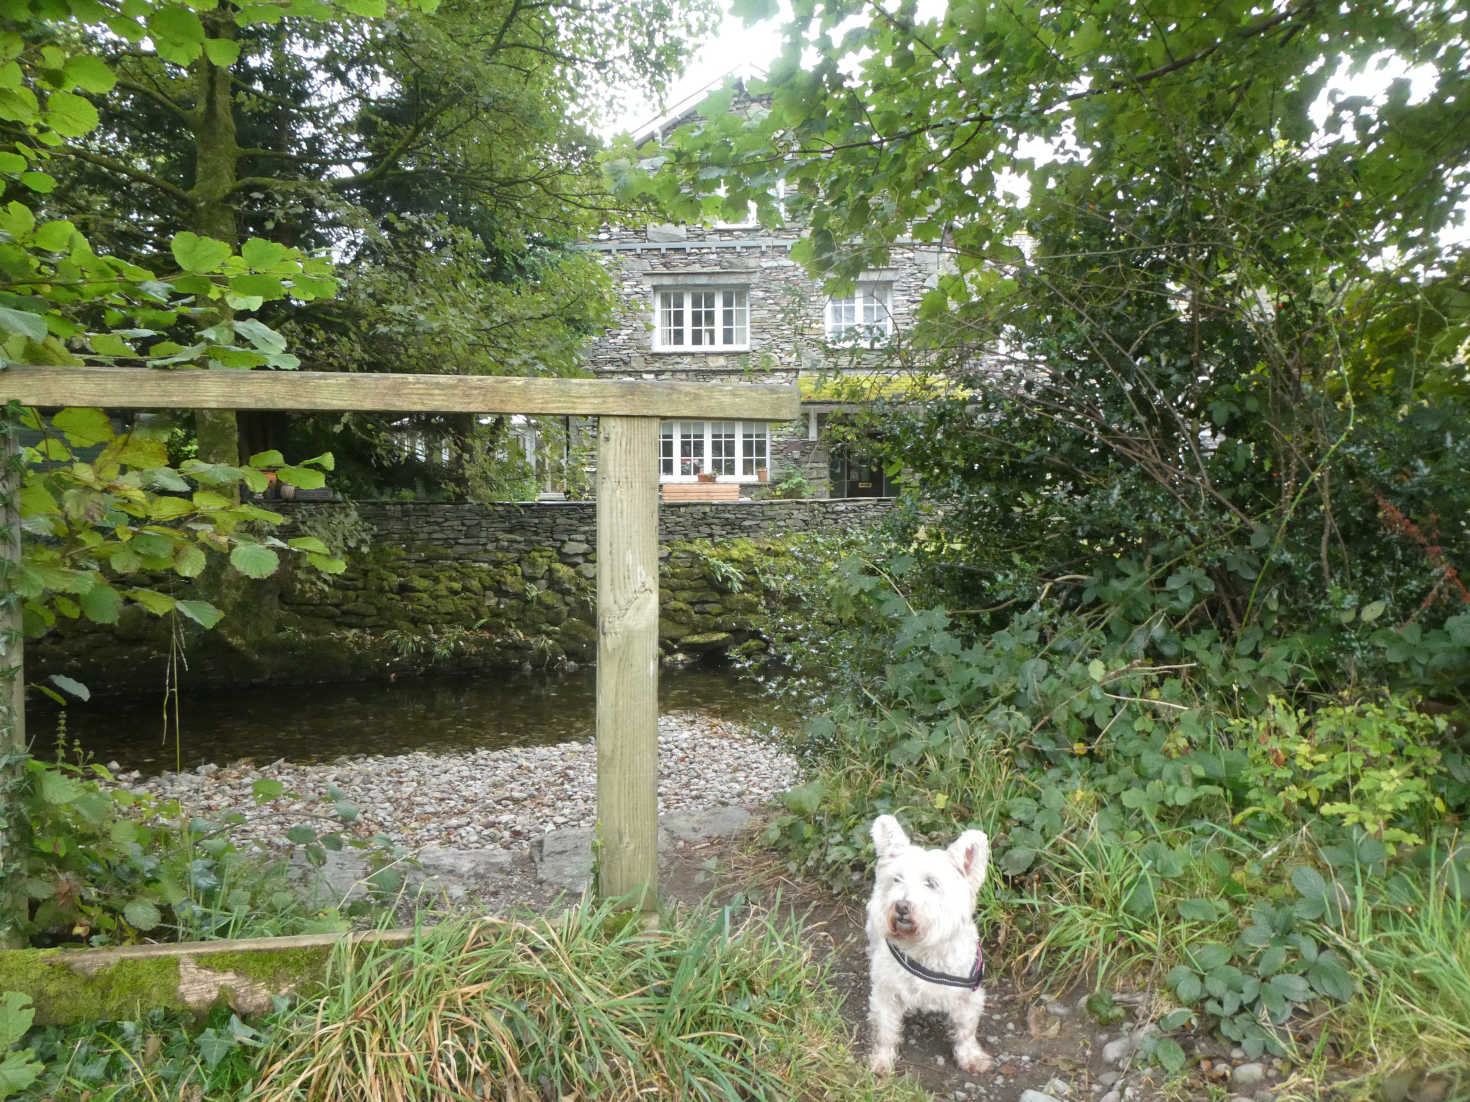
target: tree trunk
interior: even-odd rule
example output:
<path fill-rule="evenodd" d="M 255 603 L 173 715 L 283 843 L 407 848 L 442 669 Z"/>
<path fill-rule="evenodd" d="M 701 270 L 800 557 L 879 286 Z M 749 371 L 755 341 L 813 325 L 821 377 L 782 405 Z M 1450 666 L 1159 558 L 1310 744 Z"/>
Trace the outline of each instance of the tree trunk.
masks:
<path fill-rule="evenodd" d="M 231 71 L 213 64 L 205 54 L 195 64 L 197 103 L 195 121 L 195 181 L 193 189 L 193 232 L 227 243 L 234 252 L 240 245 L 233 190 L 237 180 L 239 153 L 233 107 Z M 242 462 L 235 411 L 200 411 L 194 414 L 200 459 L 233 465 Z M 209 37 L 234 40 L 238 28 L 228 13 L 216 12 L 203 16 Z M 222 301 L 210 323 L 231 319 L 234 311 Z"/>

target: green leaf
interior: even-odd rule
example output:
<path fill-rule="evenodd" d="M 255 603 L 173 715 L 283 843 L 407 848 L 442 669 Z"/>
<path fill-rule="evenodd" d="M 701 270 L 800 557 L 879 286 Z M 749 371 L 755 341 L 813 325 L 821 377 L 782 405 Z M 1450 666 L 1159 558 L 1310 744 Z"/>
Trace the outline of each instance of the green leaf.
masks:
<path fill-rule="evenodd" d="M 323 554 L 330 554 L 330 549 L 317 537 L 306 536 L 293 538 L 287 541 L 289 546 L 295 550 L 308 551 Z"/>
<path fill-rule="evenodd" d="M 271 469 L 282 466 L 285 462 L 282 454 L 279 450 L 271 449 L 251 455 L 248 462 L 251 467 L 259 469 Z"/>
<path fill-rule="evenodd" d="M 100 120 L 97 109 L 90 101 L 83 97 L 70 92 L 56 91 L 47 100 L 45 122 L 60 135 L 74 138 L 83 136 L 96 128 Z"/>
<path fill-rule="evenodd" d="M 78 782 L 60 772 L 54 766 L 44 770 L 39 774 L 38 783 L 39 795 L 44 802 L 53 806 L 65 806 L 73 803 L 83 795 L 84 789 Z"/>
<path fill-rule="evenodd" d="M 57 183 L 56 179 L 48 173 L 37 171 L 28 171 L 21 174 L 20 183 L 30 190 L 42 194 L 49 194 L 56 189 Z"/>
<path fill-rule="evenodd" d="M 213 1069 L 233 1051 L 238 1047 L 238 1041 L 226 1032 L 220 1031 L 211 1027 L 202 1031 L 195 1042 L 203 1061 L 207 1068 Z"/>
<path fill-rule="evenodd" d="M 116 590 L 104 583 L 98 583 L 80 597 L 80 605 L 87 618 L 96 623 L 109 624 L 116 623 L 120 614 L 122 601 Z"/>
<path fill-rule="evenodd" d="M 96 94 L 103 94 L 111 91 L 116 83 L 116 76 L 106 63 L 93 55 L 77 55 L 68 59 L 62 70 L 63 80 L 70 86 L 80 87 L 83 91 Z"/>
<path fill-rule="evenodd" d="M 261 545 L 252 543 L 241 543 L 232 548 L 229 557 L 230 564 L 238 571 L 247 576 L 258 580 L 271 576 L 279 566 L 279 559 L 274 551 Z"/>
<path fill-rule="evenodd" d="M 1216 943 L 1205 943 L 1188 950 L 1200 970 L 1207 972 L 1213 971 L 1228 963 L 1232 955 L 1229 947 Z"/>
<path fill-rule="evenodd" d="M 231 248 L 223 242 L 188 231 L 181 231 L 172 239 L 171 248 L 174 258 L 185 271 L 202 274 L 214 271 L 231 255 Z"/>
<path fill-rule="evenodd" d="M 1219 910 L 1217 904 L 1213 901 L 1202 899 L 1189 899 L 1177 902 L 1176 908 L 1181 918 L 1186 920 L 1210 923 L 1215 921 L 1219 916 Z"/>
<path fill-rule="evenodd" d="M 28 1032 L 34 1019 L 34 1012 L 27 997 L 19 992 L 7 991 L 0 998 L 0 1055 L 0 1098 L 5 1098 L 27 1089 L 39 1076 L 44 1069 L 42 1064 L 35 1059 L 30 1049 L 12 1049 Z"/>
<path fill-rule="evenodd" d="M 1187 1057 L 1179 1043 L 1171 1038 L 1166 1037 L 1159 1039 L 1154 1051 L 1154 1056 L 1165 1069 L 1171 1074 L 1177 1074 L 1183 1070 L 1187 1063 Z"/>
<path fill-rule="evenodd" d="M 141 588 L 135 588 L 127 591 L 127 596 L 140 605 L 153 615 L 164 615 L 174 610 L 176 603 L 173 597 L 152 590 Z"/>
<path fill-rule="evenodd" d="M 210 629 L 218 623 L 223 616 L 222 612 L 210 603 L 200 600 L 182 600 L 177 602 L 177 610 L 206 629 Z"/>
<path fill-rule="evenodd" d="M 52 417 L 53 426 L 62 432 L 68 443 L 75 447 L 88 447 L 109 442 L 114 439 L 115 433 L 109 418 L 101 409 L 87 407 L 66 407 Z"/>
<path fill-rule="evenodd" d="M 255 347 L 266 352 L 274 353 L 283 351 L 286 347 L 286 339 L 265 324 L 251 318 L 234 322 L 233 326 L 236 333 L 247 340 Z"/>
<path fill-rule="evenodd" d="M 307 467 L 291 466 L 281 466 L 276 473 L 282 482 L 304 489 L 318 489 L 324 487 L 326 482 L 325 475 L 319 470 Z"/>
<path fill-rule="evenodd" d="M 227 69 L 234 65 L 239 59 L 241 52 L 241 47 L 237 42 L 226 39 L 206 39 L 203 44 L 204 53 L 209 62 L 216 67 Z"/>
<path fill-rule="evenodd" d="M 1262 976 L 1270 976 L 1279 971 L 1284 966 L 1287 954 L 1285 948 L 1281 946 L 1271 946 L 1263 951 L 1256 965 L 1257 972 Z"/>
<path fill-rule="evenodd" d="M 21 334 L 38 343 L 46 339 L 48 332 L 44 318 L 37 314 L 0 306 L 0 327 L 7 331 Z"/>
<path fill-rule="evenodd" d="M 174 555 L 174 569 L 180 576 L 190 578 L 198 577 L 203 572 L 207 565 L 207 557 L 201 548 L 192 544 L 183 544 L 176 548 Z"/>
<path fill-rule="evenodd" d="M 1327 884 L 1319 872 L 1310 866 L 1299 866 L 1292 871 L 1291 880 L 1300 895 L 1309 900 L 1320 900 L 1327 894 Z"/>
<path fill-rule="evenodd" d="M 282 782 L 273 778 L 259 778 L 252 784 L 252 795 L 257 804 L 267 803 L 276 799 L 284 794 L 285 788 Z"/>
<path fill-rule="evenodd" d="M 303 824 L 297 824 L 288 829 L 286 836 L 288 841 L 298 845 L 306 845 L 314 843 L 316 839 L 315 831 L 310 827 Z"/>
<path fill-rule="evenodd" d="M 156 9 L 148 16 L 147 23 L 150 32 L 155 39 L 172 45 L 193 44 L 203 45 L 206 36 L 202 23 L 197 14 L 181 6 L 167 5 Z M 196 49 L 191 56 L 199 56 Z"/>
<path fill-rule="evenodd" d="M 124 917 L 134 927 L 140 931 L 146 932 L 155 928 L 162 922 L 162 916 L 156 904 L 148 899 L 136 898 L 127 903 L 123 910 Z"/>
<path fill-rule="evenodd" d="M 77 234 L 75 226 L 68 220 L 56 220 L 39 225 L 35 232 L 34 239 L 37 246 L 49 252 L 63 252 L 68 250 Z"/>
<path fill-rule="evenodd" d="M 341 0 L 341 6 L 350 13 L 361 17 L 377 19 L 383 17 L 386 13 L 386 0 Z"/>
<path fill-rule="evenodd" d="M 1088 672 L 1089 676 L 1094 682 L 1101 683 L 1104 679 L 1106 675 L 1106 666 L 1101 660 L 1095 658 L 1088 664 Z"/>

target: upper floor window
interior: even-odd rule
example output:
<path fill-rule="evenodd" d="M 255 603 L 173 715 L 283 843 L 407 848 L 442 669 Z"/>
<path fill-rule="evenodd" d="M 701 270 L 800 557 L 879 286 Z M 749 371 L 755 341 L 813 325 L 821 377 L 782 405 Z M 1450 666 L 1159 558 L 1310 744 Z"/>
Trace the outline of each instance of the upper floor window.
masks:
<path fill-rule="evenodd" d="M 825 332 L 827 340 L 834 343 L 875 345 L 886 341 L 893 333 L 892 304 L 892 284 L 869 282 L 858 284 L 854 293 L 843 297 L 832 297 L 827 300 L 825 319 Z"/>
<path fill-rule="evenodd" d="M 659 290 L 656 295 L 656 323 L 654 348 L 661 350 L 742 350 L 749 348 L 748 319 L 748 293 L 742 288 Z"/>

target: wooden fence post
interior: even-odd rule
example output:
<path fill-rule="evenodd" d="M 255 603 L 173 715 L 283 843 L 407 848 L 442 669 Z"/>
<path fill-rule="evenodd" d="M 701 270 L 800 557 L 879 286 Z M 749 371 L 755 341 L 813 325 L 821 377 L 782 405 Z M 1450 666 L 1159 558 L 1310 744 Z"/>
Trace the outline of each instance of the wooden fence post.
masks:
<path fill-rule="evenodd" d="M 653 911 L 658 907 L 657 817 L 658 619 L 659 611 L 658 526 L 658 419 L 654 417 L 602 416 L 598 428 L 596 508 L 597 589 L 597 806 L 596 855 L 598 895 L 606 899 L 627 899 L 636 910 Z"/>

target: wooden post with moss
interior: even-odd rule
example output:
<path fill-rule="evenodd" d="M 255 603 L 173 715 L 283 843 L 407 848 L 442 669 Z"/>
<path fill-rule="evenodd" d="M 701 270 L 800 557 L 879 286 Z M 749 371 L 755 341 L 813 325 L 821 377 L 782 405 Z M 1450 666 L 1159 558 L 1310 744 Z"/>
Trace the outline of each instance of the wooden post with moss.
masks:
<path fill-rule="evenodd" d="M 794 386 L 610 380 L 240 371 L 166 371 L 136 368 L 11 365 L 0 369 L 0 400 L 42 407 L 79 406 L 125 409 L 372 411 L 575 415 L 599 417 L 597 521 L 598 665 L 597 704 L 599 891 L 604 897 L 631 900 L 645 911 L 657 908 L 657 817 L 658 427 L 661 419 L 755 420 L 791 421 L 799 415 L 799 394 Z"/>

